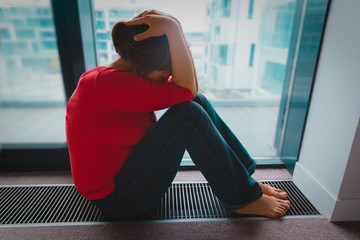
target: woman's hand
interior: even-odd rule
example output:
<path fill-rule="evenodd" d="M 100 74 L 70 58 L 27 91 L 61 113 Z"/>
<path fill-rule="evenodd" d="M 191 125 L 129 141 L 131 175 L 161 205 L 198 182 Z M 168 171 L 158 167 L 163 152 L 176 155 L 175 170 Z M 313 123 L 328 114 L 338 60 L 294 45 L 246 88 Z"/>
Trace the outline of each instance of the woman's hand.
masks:
<path fill-rule="evenodd" d="M 154 10 L 150 11 L 146 11 L 137 16 L 133 20 L 126 23 L 128 26 L 145 24 L 149 26 L 148 30 L 142 33 L 140 33 L 134 36 L 134 41 L 140 41 L 150 37 L 166 35 L 168 40 L 171 60 L 172 72 L 172 82 L 191 91 L 194 97 L 198 90 L 196 73 L 192 57 L 185 40 L 179 21 L 175 18 L 167 14 Z"/>
<path fill-rule="evenodd" d="M 147 15 L 154 15 L 165 16 L 173 19 L 174 20 L 181 26 L 181 25 L 178 19 L 177 19 L 173 16 L 167 13 L 156 10 L 147 10 L 149 11 L 145 11 L 141 13 L 137 16 L 132 19 L 135 20 L 139 18 L 143 17 Z"/>
<path fill-rule="evenodd" d="M 195 69 L 194 61 L 191 53 L 189 49 L 189 45 L 188 42 L 187 42 L 183 32 L 182 29 L 180 21 L 173 16 L 169 14 L 156 10 L 148 10 L 150 11 L 145 11 L 140 14 L 133 19 L 133 20 L 138 19 L 145 16 L 150 15 L 155 15 L 168 17 L 172 19 L 177 22 L 180 27 L 180 28 L 182 35 L 183 38 L 188 49 L 186 50 L 189 52 L 191 59 L 192 64 L 193 66 L 194 74 L 196 85 L 196 93 L 198 90 L 198 86 L 197 75 Z"/>
<path fill-rule="evenodd" d="M 134 41 L 139 41 L 143 40 L 147 38 L 160 36 L 164 35 L 168 35 L 170 32 L 175 31 L 179 31 L 179 27 L 180 27 L 176 21 L 172 18 L 171 17 L 160 14 L 159 14 L 154 10 L 155 11 L 151 13 L 146 11 L 139 15 L 133 20 L 126 22 L 126 25 L 130 26 L 135 25 L 139 25 L 144 24 L 149 26 L 149 29 L 146 31 L 138 34 L 134 36 Z"/>

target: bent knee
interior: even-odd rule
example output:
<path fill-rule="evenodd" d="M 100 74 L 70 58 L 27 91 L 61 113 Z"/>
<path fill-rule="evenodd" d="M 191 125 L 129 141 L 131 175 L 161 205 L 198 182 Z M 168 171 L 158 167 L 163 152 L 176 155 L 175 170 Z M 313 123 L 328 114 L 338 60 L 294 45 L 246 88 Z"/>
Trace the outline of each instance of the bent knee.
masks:
<path fill-rule="evenodd" d="M 177 115 L 182 116 L 193 116 L 200 115 L 206 113 L 202 106 L 198 103 L 194 101 L 186 101 L 173 106 L 169 109 L 171 110 L 169 111 L 176 112 Z"/>
<path fill-rule="evenodd" d="M 185 101 L 187 102 L 183 102 L 175 105 L 170 108 L 172 109 L 176 109 L 177 111 L 181 111 L 188 112 L 190 110 L 198 111 L 196 110 L 201 109 L 201 107 L 198 102 L 192 101 Z"/>
<path fill-rule="evenodd" d="M 194 99 L 192 100 L 199 103 L 200 103 L 204 101 L 205 100 L 207 100 L 205 96 L 201 93 L 197 93 Z"/>

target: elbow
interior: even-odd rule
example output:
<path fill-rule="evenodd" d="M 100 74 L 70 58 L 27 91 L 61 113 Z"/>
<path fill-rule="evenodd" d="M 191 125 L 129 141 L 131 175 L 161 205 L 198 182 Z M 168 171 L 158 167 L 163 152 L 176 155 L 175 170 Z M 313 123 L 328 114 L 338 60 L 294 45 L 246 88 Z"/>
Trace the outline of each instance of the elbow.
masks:
<path fill-rule="evenodd" d="M 196 94 L 197 96 L 198 90 L 198 86 L 196 74 L 195 73 L 195 77 L 193 81 L 193 85 L 192 85 L 190 90 L 191 90 L 192 93 L 194 98 L 195 98 Z"/>
<path fill-rule="evenodd" d="M 196 95 L 197 95 L 198 91 L 198 89 L 197 88 L 190 91 L 192 92 L 194 99 Z"/>
<path fill-rule="evenodd" d="M 196 96 L 198 92 L 198 88 L 196 84 L 193 85 L 188 87 L 188 90 L 191 91 L 192 94 L 195 99 L 195 95 Z"/>

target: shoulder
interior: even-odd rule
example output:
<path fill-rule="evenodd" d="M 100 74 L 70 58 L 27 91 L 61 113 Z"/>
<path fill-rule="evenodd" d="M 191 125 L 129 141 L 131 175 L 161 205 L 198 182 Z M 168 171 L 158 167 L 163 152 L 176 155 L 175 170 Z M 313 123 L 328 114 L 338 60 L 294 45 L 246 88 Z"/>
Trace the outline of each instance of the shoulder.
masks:
<path fill-rule="evenodd" d="M 103 66 L 98 68 L 97 72 L 98 71 L 100 76 L 103 77 L 124 76 L 128 76 L 132 74 L 122 69 L 111 67 Z"/>

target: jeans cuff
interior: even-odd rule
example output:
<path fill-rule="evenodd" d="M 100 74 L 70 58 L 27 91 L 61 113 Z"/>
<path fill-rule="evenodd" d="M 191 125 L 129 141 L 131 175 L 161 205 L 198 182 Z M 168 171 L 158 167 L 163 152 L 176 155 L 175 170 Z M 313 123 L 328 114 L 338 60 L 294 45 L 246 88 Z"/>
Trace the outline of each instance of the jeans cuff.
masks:
<path fill-rule="evenodd" d="M 253 163 L 249 166 L 247 170 L 250 176 L 255 172 L 256 166 L 257 164 L 255 160 L 253 160 Z"/>
<path fill-rule="evenodd" d="M 230 205 L 223 202 L 219 199 L 220 203 L 222 204 L 225 209 L 231 212 L 245 207 L 259 199 L 262 196 L 263 192 L 262 188 L 260 187 L 261 190 L 257 193 L 249 200 L 243 203 L 234 205 Z"/>

